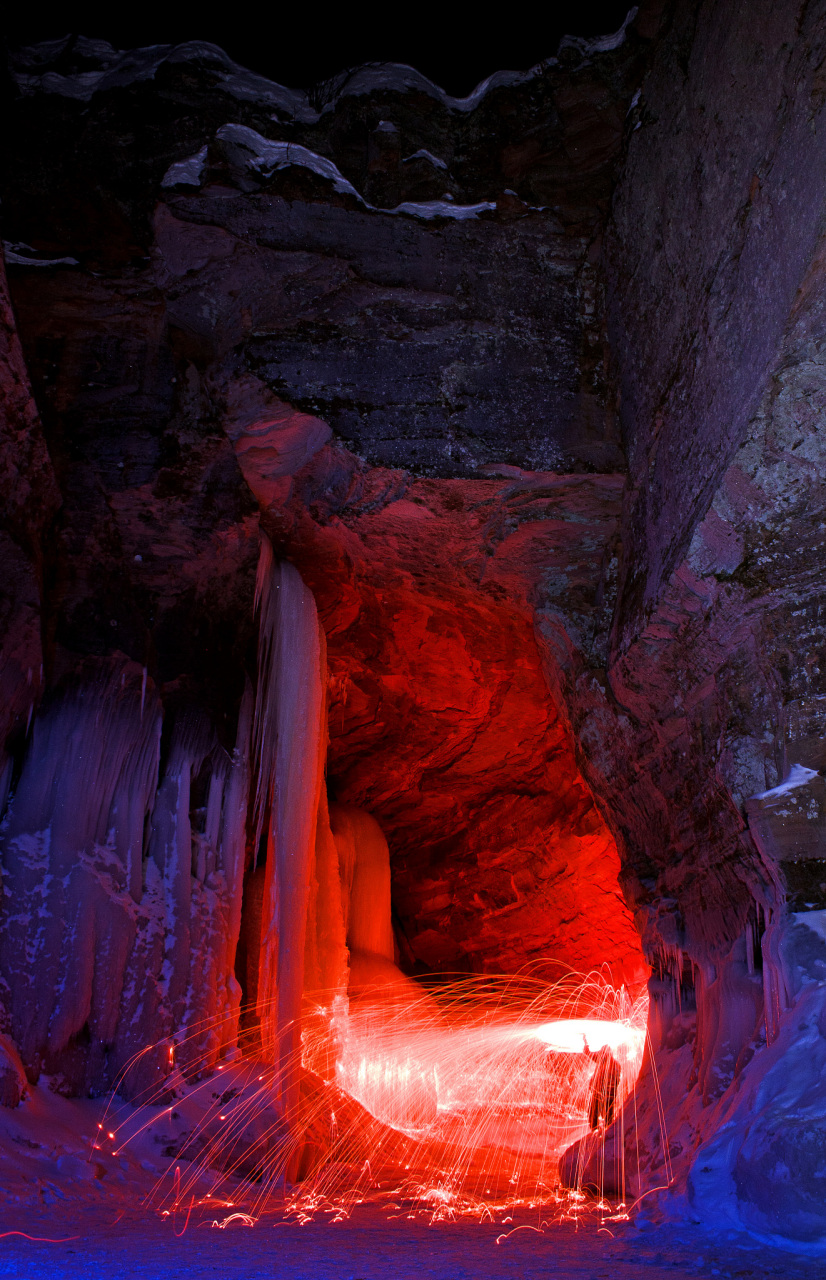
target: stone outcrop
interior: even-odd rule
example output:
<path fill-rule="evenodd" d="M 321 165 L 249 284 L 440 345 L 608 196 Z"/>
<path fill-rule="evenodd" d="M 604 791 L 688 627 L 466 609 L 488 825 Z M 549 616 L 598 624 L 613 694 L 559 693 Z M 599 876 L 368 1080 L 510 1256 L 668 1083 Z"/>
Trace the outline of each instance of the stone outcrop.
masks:
<path fill-rule="evenodd" d="M 778 1231 L 810 1240 L 823 1236 L 824 1218 L 805 1197 L 818 1137 L 803 1138 L 813 1081 L 789 1059 L 782 1099 L 771 1101 L 798 1024 L 814 1058 L 821 1052 L 816 935 L 801 953 L 799 923 L 809 919 L 815 932 L 824 902 L 821 802 L 822 728 L 821 512 L 822 452 L 819 435 L 822 329 L 821 244 L 823 101 L 820 83 L 826 26 L 822 10 L 790 4 L 781 6 L 678 5 L 643 86 L 606 237 L 608 328 L 621 398 L 622 437 L 628 456 L 617 601 L 607 658 L 594 660 L 557 609 L 538 614 L 560 703 L 568 707 L 581 766 L 619 838 L 625 886 L 655 968 L 653 1020 L 673 1170 L 688 1181 L 702 1216 Z M 668 1156 L 656 1107 L 640 1120 L 643 1186 L 668 1179 Z M 786 1132 L 784 1210 L 770 1203 L 770 1153 L 778 1125 Z M 701 1145 L 720 1129 L 717 1145 Z"/>

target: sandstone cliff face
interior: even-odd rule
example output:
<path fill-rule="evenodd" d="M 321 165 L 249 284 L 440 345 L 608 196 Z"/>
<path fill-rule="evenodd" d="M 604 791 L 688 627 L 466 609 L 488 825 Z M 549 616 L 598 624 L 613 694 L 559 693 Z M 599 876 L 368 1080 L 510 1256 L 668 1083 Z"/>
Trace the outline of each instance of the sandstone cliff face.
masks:
<path fill-rule="evenodd" d="M 55 877 L 47 910 L 58 918 L 90 894 L 60 887 L 82 852 L 102 908 L 48 942 L 56 990 L 79 929 L 90 940 L 83 985 L 115 935 L 131 938 L 116 964 L 154 973 L 165 1036 L 188 1003 L 186 970 L 163 970 L 181 912 L 201 911 L 188 955 L 219 954 L 210 983 L 236 1011 L 232 953 L 259 851 L 245 818 L 241 855 L 230 832 L 230 789 L 246 777 L 250 704 L 258 680 L 253 585 L 261 531 L 311 588 L 327 640 L 330 793 L 376 816 L 391 845 L 396 944 L 405 971 L 506 970 L 554 960 L 583 969 L 607 961 L 616 978 L 636 983 L 655 964 L 653 1021 L 677 1167 L 686 1180 L 695 1149 L 725 1122 L 746 1135 L 745 1095 L 758 1119 L 750 1141 L 714 1157 L 733 1218 L 766 1227 L 768 1194 L 756 1166 L 773 1142 L 760 1082 L 792 1044 L 791 1022 L 802 999 L 817 1052 L 820 960 L 789 911 L 816 916 L 825 903 L 821 568 L 822 251 L 820 221 L 826 25 L 822 5 L 676 4 L 663 19 L 653 4 L 603 47 L 571 43 L 531 74 L 497 77 L 470 99 L 453 101 L 409 69 L 367 67 L 304 96 L 258 80 L 202 44 L 121 55 L 92 41 L 19 54 L 3 207 L 10 295 L 3 466 L 17 487 L 3 514 L 7 622 L 0 661 L 9 806 L 6 911 L 28 894 L 7 959 L 7 1014 L 29 1070 L 63 1071 L 67 1088 L 106 1087 L 121 1056 L 118 1010 L 96 997 L 39 1010 L 18 955 L 30 941 L 43 874 Z M 72 735 L 47 750 L 79 695 L 111 701 L 113 687 L 144 768 L 130 851 L 106 847 L 109 810 L 56 854 L 33 839 L 53 822 L 48 800 L 25 791 L 45 768 L 70 769 Z M 658 1178 L 658 1113 L 651 1084 L 640 1127 L 641 1181 Z M 164 807 L 187 816 L 193 898 L 184 899 L 187 847 L 162 855 Z M 149 956 L 146 866 L 178 893 L 171 917 L 156 913 Z M 690 1176 L 698 1204 L 713 1201 L 697 1161 Z M 104 903 L 116 900 L 130 925 L 114 930 Z M 798 787 L 774 791 L 796 763 Z"/>
<path fill-rule="evenodd" d="M 767 1076 L 794 1039 L 792 1024 L 814 1028 L 806 1001 L 817 1007 L 822 970 L 816 937 L 792 922 L 818 922 L 824 899 L 821 781 L 822 753 L 821 489 L 823 464 L 819 437 L 822 328 L 822 69 L 826 16 L 820 6 L 678 6 L 643 87 L 606 238 L 608 325 L 619 383 L 623 439 L 628 459 L 618 591 L 607 664 L 579 645 L 563 610 L 539 610 L 561 704 L 568 706 L 583 771 L 619 835 L 625 880 L 657 978 L 653 990 L 675 1167 L 684 1171 L 698 1143 L 725 1124 L 727 1137 L 701 1150 L 688 1181 L 701 1212 L 812 1240 L 823 1235 L 822 1212 L 805 1199 L 813 1149 L 822 1141 L 811 1114 L 811 1080 L 791 1065 L 780 1096 Z M 788 1134 L 789 1178 L 801 1212 L 772 1203 L 767 1155 L 781 1128 Z M 807 1042 L 815 1059 L 823 1046 L 814 1029 Z"/>
<path fill-rule="evenodd" d="M 648 56 L 649 38 L 633 27 L 594 47 L 575 41 L 529 75 L 501 76 L 461 103 L 404 68 L 367 68 L 307 98 L 254 78 L 207 45 L 120 55 L 92 41 L 38 48 L 16 56 L 4 232 L 16 323 L 17 383 L 32 377 L 43 436 L 30 398 L 10 408 L 12 466 L 32 472 L 28 543 L 8 513 L 7 528 L 33 567 L 31 658 L 35 686 L 24 694 L 11 629 L 4 653 L 14 687 L 6 742 L 11 790 L 4 840 L 6 1018 L 32 1076 L 45 1068 L 69 1090 L 107 1088 L 132 1053 L 157 1041 L 140 1079 L 168 1068 L 167 1046 L 201 1018 L 223 1019 L 221 1032 L 195 1038 L 187 1057 L 215 1055 L 233 1034 L 240 996 L 232 965 L 240 929 L 246 982 L 259 848 L 256 822 L 237 806 L 261 770 L 250 737 L 251 698 L 262 698 L 253 591 L 260 530 L 312 589 L 327 640 L 330 789 L 340 801 L 366 807 L 391 841 L 396 944 L 408 972 L 608 966 L 615 978 L 637 984 L 647 973 L 630 913 L 619 893 L 617 847 L 576 767 L 567 731 L 549 695 L 533 630 L 538 589 L 579 602 L 588 632 L 606 633 L 623 466 L 607 384 L 597 250 L 629 105 Z"/>

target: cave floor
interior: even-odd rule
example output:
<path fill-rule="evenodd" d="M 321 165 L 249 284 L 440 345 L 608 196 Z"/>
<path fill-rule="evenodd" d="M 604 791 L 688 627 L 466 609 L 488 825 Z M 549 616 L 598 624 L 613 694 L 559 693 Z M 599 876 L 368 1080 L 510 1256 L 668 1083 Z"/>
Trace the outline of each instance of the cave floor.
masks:
<path fill-rule="evenodd" d="M 0 1276 L 34 1280 L 90 1276 L 168 1280 L 169 1276 L 305 1280 L 405 1280 L 425 1276 L 448 1280 L 492 1276 L 579 1278 L 617 1280 L 644 1275 L 648 1278 L 691 1276 L 758 1277 L 777 1275 L 791 1279 L 826 1276 L 824 1261 L 797 1257 L 741 1235 L 708 1235 L 698 1226 L 646 1222 L 612 1224 L 611 1236 L 595 1222 L 553 1224 L 540 1233 L 526 1226 L 503 1239 L 503 1227 L 466 1221 L 436 1224 L 401 1218 L 390 1219 L 375 1207 L 364 1206 L 345 1222 L 273 1223 L 263 1219 L 254 1227 L 235 1226 L 219 1231 L 193 1221 L 179 1236 L 183 1224 L 132 1209 L 116 1219 L 100 1206 L 76 1206 L 70 1211 L 27 1210 L 25 1215 L 2 1213 L 3 1230 L 26 1230 L 30 1235 L 72 1236 L 60 1243 L 37 1242 L 7 1235 L 0 1246 Z"/>

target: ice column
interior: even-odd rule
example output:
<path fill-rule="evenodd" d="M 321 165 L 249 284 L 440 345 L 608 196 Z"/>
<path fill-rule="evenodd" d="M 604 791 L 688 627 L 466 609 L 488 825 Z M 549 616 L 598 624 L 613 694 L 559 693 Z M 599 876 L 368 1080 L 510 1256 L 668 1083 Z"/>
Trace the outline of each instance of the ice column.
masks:
<path fill-rule="evenodd" d="M 395 963 L 395 947 L 391 914 L 391 883 L 389 849 L 378 822 L 365 811 L 349 805 L 331 804 L 330 809 L 331 826 L 338 851 L 343 919 L 349 956 L 348 990 L 350 995 L 362 1000 L 393 1000 L 401 1005 L 412 1004 L 420 1010 L 424 1009 L 422 989 L 399 970 Z"/>
<path fill-rule="evenodd" d="M 262 917 L 258 999 L 264 1045 L 281 1067 L 282 1106 L 289 1122 L 295 1115 L 298 1091 L 296 1068 L 300 1045 L 300 1015 L 304 987 L 308 913 L 326 745 L 326 659 L 324 638 L 311 592 L 291 565 L 275 562 L 269 542 L 263 537 L 257 584 L 257 601 L 260 612 L 259 681 L 253 736 L 258 772 L 255 799 L 256 848 L 263 833 L 268 841 Z"/>
<path fill-rule="evenodd" d="M 347 987 L 348 962 L 337 844 L 331 828 L 326 792 L 322 786 L 318 816 L 315 846 L 314 872 L 311 881 L 308 908 L 304 991 L 319 1005 L 329 1006 L 337 995 L 345 995 Z"/>
<path fill-rule="evenodd" d="M 351 951 L 365 952 L 394 961 L 394 943 L 391 920 L 391 892 L 389 850 L 380 826 L 370 814 L 353 806 L 334 804 L 331 808 L 331 824 L 339 854 L 342 902 L 347 943 Z"/>

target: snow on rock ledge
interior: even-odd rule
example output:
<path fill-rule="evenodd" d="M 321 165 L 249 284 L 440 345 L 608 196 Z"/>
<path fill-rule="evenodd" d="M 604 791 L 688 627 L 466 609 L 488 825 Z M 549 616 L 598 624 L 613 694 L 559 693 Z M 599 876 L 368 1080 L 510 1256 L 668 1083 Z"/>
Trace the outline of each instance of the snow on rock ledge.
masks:
<path fill-rule="evenodd" d="M 775 787 L 757 794 L 752 799 L 766 801 L 778 798 L 800 787 L 808 785 L 813 779 L 819 776 L 818 771 L 799 764 L 793 764 L 789 773 L 785 780 Z"/>
<path fill-rule="evenodd" d="M 216 141 L 231 165 L 235 165 L 265 179 L 276 172 L 293 166 L 306 169 L 329 181 L 336 192 L 353 196 L 359 203 L 364 204 L 363 198 L 343 176 L 333 163 L 300 145 L 269 140 L 245 125 L 226 124 L 217 130 Z"/>
<path fill-rule="evenodd" d="M 206 162 L 207 152 L 207 147 L 203 146 L 197 153 L 181 161 L 172 164 L 165 173 L 161 183 L 162 188 L 172 188 L 177 186 L 198 187 L 201 182 Z"/>
<path fill-rule="evenodd" d="M 446 201 L 431 201 L 429 202 L 404 202 L 389 212 L 396 214 L 406 214 L 426 220 L 438 218 L 448 218 L 456 220 L 476 219 L 480 213 L 496 209 L 496 202 L 480 202 L 470 205 L 459 205 Z"/>

